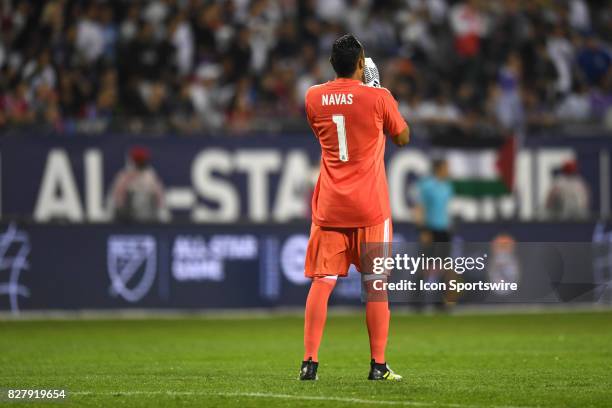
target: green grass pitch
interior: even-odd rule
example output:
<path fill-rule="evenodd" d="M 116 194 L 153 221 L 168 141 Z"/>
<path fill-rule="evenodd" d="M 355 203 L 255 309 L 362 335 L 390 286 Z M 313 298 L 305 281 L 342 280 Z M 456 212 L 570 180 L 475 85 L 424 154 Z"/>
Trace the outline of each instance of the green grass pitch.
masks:
<path fill-rule="evenodd" d="M 129 320 L 88 320 L 0 321 L 0 388 L 68 389 L 70 396 L 60 406 L 141 407 L 201 406 L 207 407 L 297 407 L 399 406 L 464 408 L 475 407 L 612 407 L 612 311 L 567 313 L 464 315 L 410 315 L 397 313 L 392 317 L 391 334 L 387 357 L 391 366 L 406 379 L 401 383 L 375 383 L 366 381 L 369 358 L 367 337 L 363 314 L 332 315 L 329 319 L 320 354 L 319 382 L 300 382 L 296 380 L 302 352 L 302 321 L 300 316 L 280 316 L 241 318 L 190 318 Z M 5 399 L 0 405 L 28 406 L 49 405 L 41 402 L 7 403 Z"/>

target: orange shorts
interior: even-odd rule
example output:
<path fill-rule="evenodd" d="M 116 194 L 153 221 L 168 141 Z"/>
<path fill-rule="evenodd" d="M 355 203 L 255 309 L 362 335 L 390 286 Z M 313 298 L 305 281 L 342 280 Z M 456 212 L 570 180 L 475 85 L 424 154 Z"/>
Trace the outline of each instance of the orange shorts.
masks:
<path fill-rule="evenodd" d="M 305 276 L 310 278 L 334 275 L 347 276 L 349 267 L 353 263 L 360 272 L 362 257 L 371 254 L 363 254 L 362 244 L 388 243 L 392 241 L 392 221 L 388 219 L 383 223 L 374 226 L 350 228 L 324 227 L 312 224 L 305 262 Z"/>

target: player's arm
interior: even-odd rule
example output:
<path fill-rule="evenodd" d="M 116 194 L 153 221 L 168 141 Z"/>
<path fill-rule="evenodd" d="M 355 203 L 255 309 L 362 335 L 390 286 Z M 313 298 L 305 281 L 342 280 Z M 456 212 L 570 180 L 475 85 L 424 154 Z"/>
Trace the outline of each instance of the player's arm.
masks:
<path fill-rule="evenodd" d="M 381 103 L 382 107 L 384 128 L 387 134 L 391 136 L 393 143 L 400 147 L 409 143 L 410 137 L 410 130 L 408 125 L 399 111 L 398 103 L 390 93 L 385 88 L 381 98 Z"/>
<path fill-rule="evenodd" d="M 410 137 L 410 130 L 408 125 L 403 119 L 399 111 L 397 103 L 390 93 L 386 93 L 382 101 L 382 109 L 385 128 L 391 136 L 393 143 L 400 147 L 409 143 Z M 371 58 L 365 58 L 364 77 L 364 83 L 369 86 L 377 88 L 381 88 L 379 73 L 377 66 Z"/>
<path fill-rule="evenodd" d="M 398 134 L 394 135 L 391 136 L 393 143 L 398 146 L 404 146 L 409 143 L 410 139 L 410 129 L 407 123 L 405 129 Z"/>
<path fill-rule="evenodd" d="M 305 97 L 304 106 L 307 119 L 307 121 L 315 137 L 317 138 L 319 137 L 313 125 L 314 121 L 314 117 L 311 110 L 311 106 L 310 102 L 311 98 L 310 95 L 312 88 L 312 87 L 307 90 Z"/>

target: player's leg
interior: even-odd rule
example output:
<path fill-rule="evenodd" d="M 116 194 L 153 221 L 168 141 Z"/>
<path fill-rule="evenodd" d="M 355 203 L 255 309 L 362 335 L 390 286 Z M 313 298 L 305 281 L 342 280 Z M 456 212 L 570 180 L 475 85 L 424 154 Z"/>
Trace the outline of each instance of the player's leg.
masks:
<path fill-rule="evenodd" d="M 318 359 L 318 352 L 323 334 L 327 316 L 328 301 L 337 280 L 337 276 L 327 276 L 325 277 L 315 277 L 312 282 L 306 302 L 304 328 L 304 355 L 301 369 L 300 370 L 300 379 L 305 380 L 317 379 Z"/>
<path fill-rule="evenodd" d="M 335 286 L 338 276 L 344 276 L 348 273 L 349 261 L 347 257 L 348 240 L 344 231 L 318 227 L 314 224 L 311 229 L 311 234 L 308 245 L 305 266 L 305 276 L 312 278 L 311 287 L 306 301 L 304 331 L 304 356 L 300 372 L 300 380 L 317 380 L 318 358 L 318 353 L 325 326 L 327 315 L 328 300 Z"/>
<path fill-rule="evenodd" d="M 386 291 L 376 290 L 374 287 L 374 281 L 387 281 L 387 276 L 374 275 L 370 274 L 365 276 L 363 282 L 366 293 L 366 321 L 370 343 L 371 356 L 370 369 L 368 380 L 385 380 L 398 381 L 402 380 L 402 376 L 392 371 L 386 361 L 385 353 L 388 337 L 390 318 L 390 311 Z"/>
<path fill-rule="evenodd" d="M 386 281 L 386 276 L 370 275 L 364 275 L 363 283 L 366 293 L 366 321 L 370 343 L 371 359 L 379 364 L 385 364 L 385 353 L 388 337 L 390 313 L 386 291 L 374 290 L 374 281 Z"/>
<path fill-rule="evenodd" d="M 362 277 L 366 300 L 366 322 L 370 341 L 371 359 L 371 365 L 368 380 L 402 380 L 401 376 L 394 373 L 387 365 L 385 354 L 388 338 L 390 315 L 387 292 L 376 288 L 381 288 L 374 282 L 381 281 L 387 282 L 387 274 L 373 274 L 372 271 L 362 270 Z M 359 251 L 365 250 L 365 253 L 360 253 L 360 263 L 366 262 L 364 256 L 369 258 L 383 256 L 391 256 L 392 229 L 391 220 L 386 220 L 383 224 L 362 229 L 359 239 Z"/>

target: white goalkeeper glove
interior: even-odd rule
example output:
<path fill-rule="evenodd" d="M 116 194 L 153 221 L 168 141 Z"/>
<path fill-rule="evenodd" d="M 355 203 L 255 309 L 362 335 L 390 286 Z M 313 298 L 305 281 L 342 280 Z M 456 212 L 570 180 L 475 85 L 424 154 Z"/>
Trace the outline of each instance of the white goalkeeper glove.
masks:
<path fill-rule="evenodd" d="M 372 58 L 367 57 L 365 58 L 364 75 L 364 81 L 366 85 L 373 87 L 381 87 L 379 72 L 377 67 Z"/>

